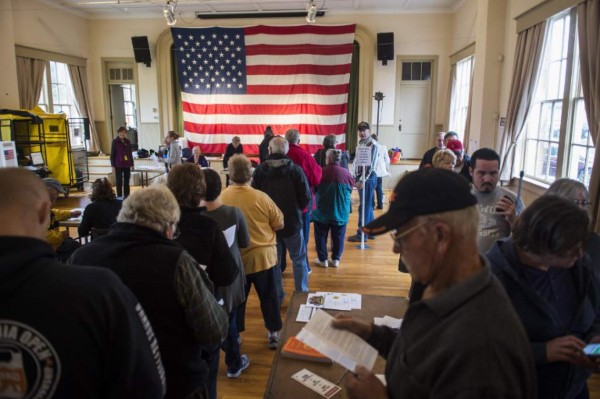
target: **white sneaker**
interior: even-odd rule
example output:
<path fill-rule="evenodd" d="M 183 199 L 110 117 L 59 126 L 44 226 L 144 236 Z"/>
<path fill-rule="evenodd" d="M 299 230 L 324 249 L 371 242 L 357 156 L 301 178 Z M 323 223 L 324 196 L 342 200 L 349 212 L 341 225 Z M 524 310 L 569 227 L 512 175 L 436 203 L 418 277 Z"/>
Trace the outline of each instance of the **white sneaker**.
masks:
<path fill-rule="evenodd" d="M 318 259 L 316 259 L 314 263 L 315 263 L 316 266 L 318 266 L 322 267 L 327 268 L 329 264 L 328 265 L 328 260 L 321 261 Z"/>
<path fill-rule="evenodd" d="M 338 260 L 333 260 L 333 259 L 329 261 L 331 266 L 336 268 L 339 267 L 340 261 Z"/>

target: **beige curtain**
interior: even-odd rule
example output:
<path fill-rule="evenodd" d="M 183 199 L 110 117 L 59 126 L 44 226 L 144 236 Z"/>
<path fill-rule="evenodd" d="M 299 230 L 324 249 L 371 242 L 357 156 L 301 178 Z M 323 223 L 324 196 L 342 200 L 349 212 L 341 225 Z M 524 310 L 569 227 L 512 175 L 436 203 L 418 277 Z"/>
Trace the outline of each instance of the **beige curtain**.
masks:
<path fill-rule="evenodd" d="M 452 94 L 454 93 L 456 82 L 456 62 L 451 65 L 450 75 L 448 85 L 448 89 L 446 101 L 447 106 L 446 107 L 446 113 L 444 121 L 444 129 L 445 131 L 449 130 L 450 116 L 451 112 L 452 100 Z"/>
<path fill-rule="evenodd" d="M 80 114 L 89 119 L 90 137 L 90 146 L 87 150 L 94 152 L 99 151 L 99 141 L 94 122 L 93 111 L 90 102 L 89 89 L 86 72 L 86 67 L 73 65 L 68 65 L 69 72 L 73 86 Z"/>
<path fill-rule="evenodd" d="M 592 215 L 595 231 L 600 231 L 600 75 L 600 4 L 600 0 L 589 0 L 578 5 L 578 30 L 581 79 L 586 112 L 591 136 L 595 147 L 595 155 L 594 164 L 590 180 L 590 197 L 592 204 Z"/>
<path fill-rule="evenodd" d="M 474 70 L 475 58 L 473 55 L 473 59 L 471 65 L 471 71 L 469 86 L 469 97 L 468 104 L 467 113 L 465 117 L 465 124 L 463 140 L 463 148 L 467 148 L 469 142 L 470 134 L 470 125 L 472 108 L 473 86 Z"/>
<path fill-rule="evenodd" d="M 519 33 L 515 54 L 514 69 L 508 105 L 506 127 L 503 134 L 499 139 L 500 143 L 501 170 L 500 175 L 501 180 L 506 181 L 510 180 L 513 175 L 515 149 L 526 121 L 534 94 L 540 66 L 546 26 L 545 21 Z"/>
<path fill-rule="evenodd" d="M 42 88 L 44 72 L 46 63 L 44 60 L 21 57 L 16 57 L 17 65 L 17 73 L 20 109 L 29 110 L 38 104 Z"/>

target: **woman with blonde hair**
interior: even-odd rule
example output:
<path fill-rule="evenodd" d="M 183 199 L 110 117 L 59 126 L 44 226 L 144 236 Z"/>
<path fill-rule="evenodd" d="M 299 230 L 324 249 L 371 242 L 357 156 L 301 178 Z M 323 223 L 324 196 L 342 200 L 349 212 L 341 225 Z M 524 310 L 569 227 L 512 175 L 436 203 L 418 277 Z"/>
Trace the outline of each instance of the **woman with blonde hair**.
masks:
<path fill-rule="evenodd" d="M 433 167 L 447 169 L 453 171 L 456 164 L 457 158 L 453 151 L 447 149 L 443 149 L 435 152 L 432 159 L 432 163 Z"/>

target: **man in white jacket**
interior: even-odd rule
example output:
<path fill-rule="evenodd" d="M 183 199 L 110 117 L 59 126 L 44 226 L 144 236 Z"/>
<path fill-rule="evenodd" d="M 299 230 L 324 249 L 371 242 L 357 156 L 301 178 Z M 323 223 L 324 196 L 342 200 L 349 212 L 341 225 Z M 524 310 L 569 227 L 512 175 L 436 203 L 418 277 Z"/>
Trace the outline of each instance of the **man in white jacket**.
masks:
<path fill-rule="evenodd" d="M 382 185 L 382 181 L 383 177 L 389 176 L 390 160 L 388 152 L 387 146 L 383 145 L 378 142 L 378 137 L 376 134 L 372 134 L 372 138 L 377 145 L 378 146 L 377 159 L 375 166 L 375 171 L 377 178 L 377 184 L 375 190 L 375 195 L 373 199 L 373 208 L 379 210 L 383 209 L 384 197 Z"/>

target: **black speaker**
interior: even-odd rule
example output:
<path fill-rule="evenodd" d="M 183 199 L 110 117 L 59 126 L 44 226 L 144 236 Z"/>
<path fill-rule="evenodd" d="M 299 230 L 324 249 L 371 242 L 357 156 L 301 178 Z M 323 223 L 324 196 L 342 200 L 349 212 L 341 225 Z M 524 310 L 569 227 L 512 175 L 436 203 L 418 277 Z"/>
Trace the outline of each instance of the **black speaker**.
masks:
<path fill-rule="evenodd" d="M 148 40 L 147 36 L 138 36 L 134 37 L 131 37 L 134 53 L 136 63 L 144 63 L 147 67 L 151 67 L 151 57 L 150 53 Z"/>
<path fill-rule="evenodd" d="M 388 32 L 386 33 L 377 33 L 377 59 L 381 61 L 383 65 L 387 65 L 387 61 L 394 59 L 394 32 Z"/>

